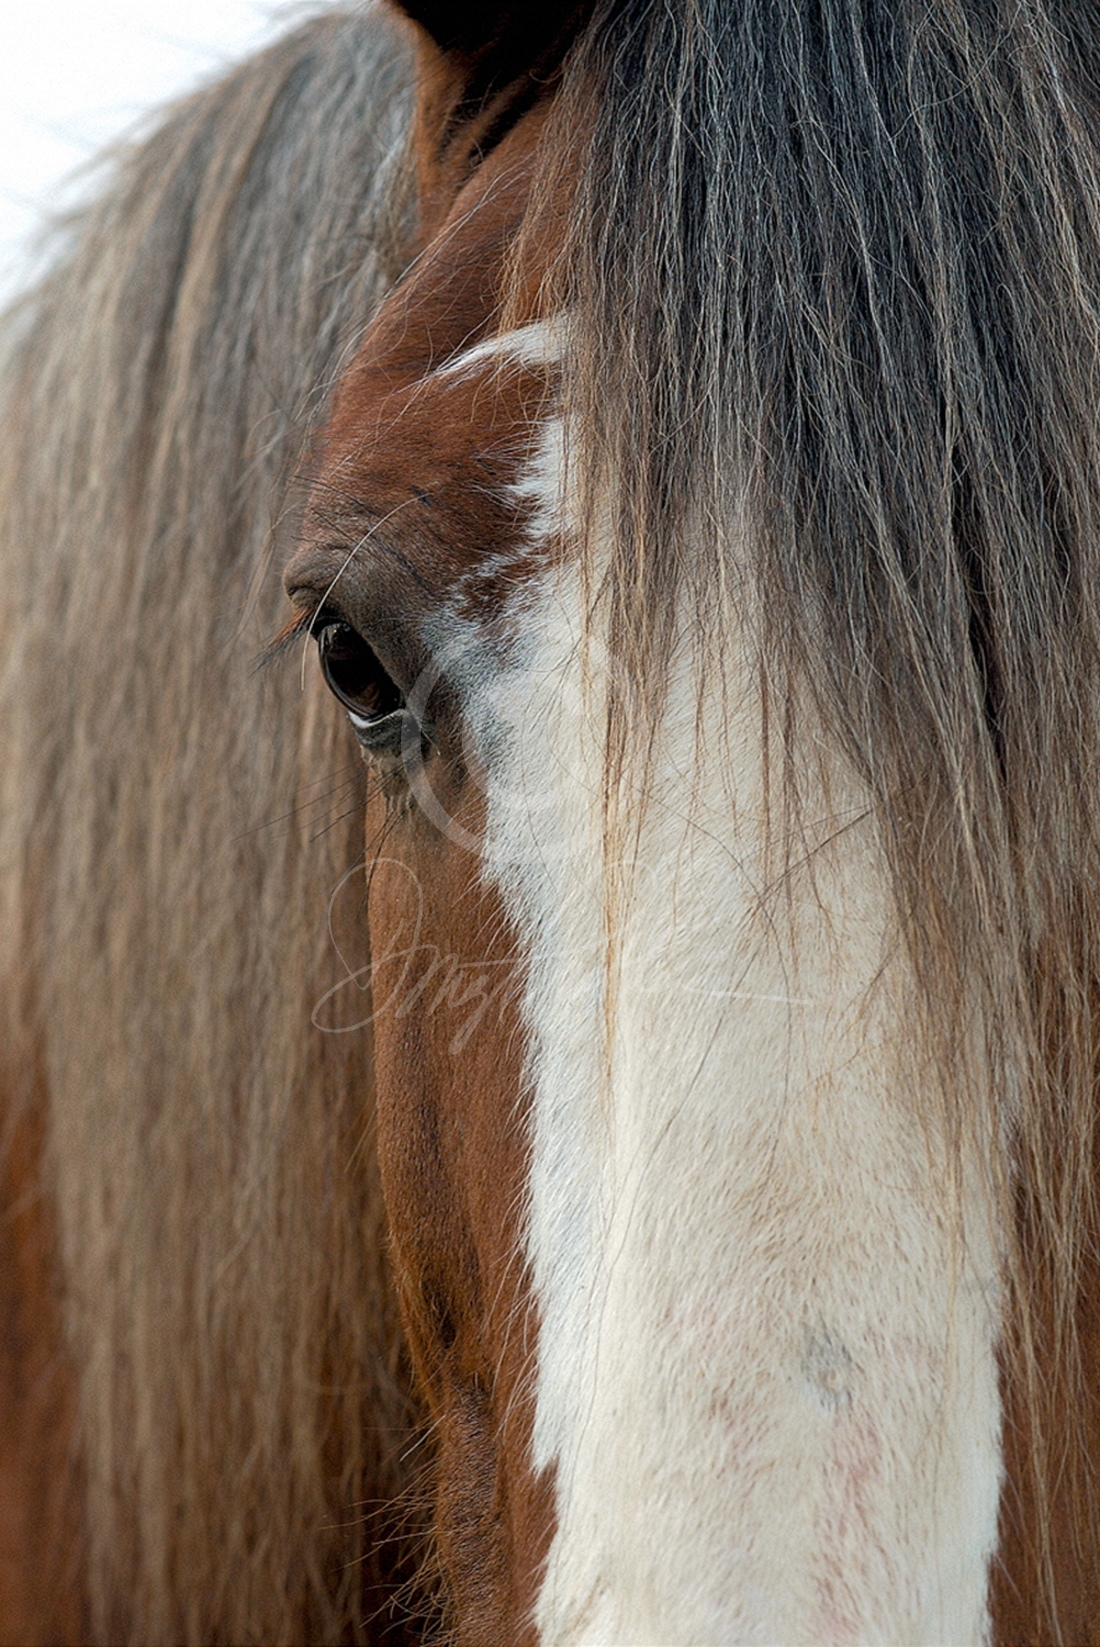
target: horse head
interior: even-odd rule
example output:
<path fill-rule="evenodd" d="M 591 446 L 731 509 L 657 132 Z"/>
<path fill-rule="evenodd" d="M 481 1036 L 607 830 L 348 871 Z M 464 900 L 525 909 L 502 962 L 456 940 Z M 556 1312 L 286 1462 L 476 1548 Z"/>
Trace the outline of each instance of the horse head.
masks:
<path fill-rule="evenodd" d="M 403 1319 L 436 1437 L 435 1529 L 458 1637 L 467 1642 L 975 1640 L 983 1637 L 1000 1490 L 995 1203 L 984 1112 L 954 1136 L 939 1107 L 933 1063 L 899 1028 L 917 991 L 871 792 L 806 691 L 782 759 L 768 720 L 795 711 L 770 697 L 750 505 L 730 494 L 719 534 L 723 585 L 695 604 L 693 569 L 675 583 L 659 662 L 630 643 L 628 534 L 588 457 L 593 425 L 573 387 L 591 340 L 560 276 L 577 207 L 570 174 L 584 169 L 584 97 L 562 91 L 568 53 L 626 22 L 567 4 L 524 24 L 505 7 L 409 7 L 418 41 L 418 251 L 343 373 L 319 447 L 304 533 L 285 582 L 370 766 L 366 866 L 380 1155 Z M 686 507 L 666 560 L 706 565 L 705 526 Z M 799 773 L 796 801 L 782 793 L 792 758 Z"/>

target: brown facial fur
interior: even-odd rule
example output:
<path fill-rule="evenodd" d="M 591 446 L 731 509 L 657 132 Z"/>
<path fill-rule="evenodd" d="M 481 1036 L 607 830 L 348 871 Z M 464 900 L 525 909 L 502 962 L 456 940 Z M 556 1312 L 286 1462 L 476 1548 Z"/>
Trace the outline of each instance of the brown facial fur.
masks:
<path fill-rule="evenodd" d="M 434 1426 L 437 1451 L 436 1535 L 457 1639 L 490 1647 L 533 1639 L 530 1615 L 553 1522 L 549 1482 L 534 1479 L 529 1459 L 537 1327 L 520 1249 L 528 1155 L 517 959 L 499 898 L 481 883 L 477 856 L 439 831 L 412 800 L 404 775 L 383 763 L 367 815 L 370 935 L 373 960 L 380 1157 L 405 1328 Z M 308 613 L 335 609 L 364 636 L 406 695 L 430 660 L 419 628 L 491 554 L 513 546 L 522 564 L 524 509 L 508 491 L 532 452 L 533 431 L 553 384 L 543 370 L 492 359 L 473 371 L 427 375 L 490 334 L 498 303 L 501 264 L 523 207 L 543 113 L 539 107 L 505 138 L 465 185 L 413 275 L 384 308 L 339 388 L 311 501 L 304 545 L 285 575 L 292 597 Z M 425 775 L 442 807 L 469 836 L 480 833 L 482 795 L 464 760 L 459 727 L 444 692 L 438 693 Z M 500 593 L 491 578 L 472 581 L 462 610 L 490 649 Z"/>

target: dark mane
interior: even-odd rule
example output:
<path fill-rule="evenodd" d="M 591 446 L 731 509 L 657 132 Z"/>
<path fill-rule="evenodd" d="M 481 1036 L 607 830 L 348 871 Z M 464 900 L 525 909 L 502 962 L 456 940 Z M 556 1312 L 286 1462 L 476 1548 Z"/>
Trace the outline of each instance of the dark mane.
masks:
<path fill-rule="evenodd" d="M 401 1535 L 383 1513 L 405 1484 L 409 1401 L 390 1288 L 373 1149 L 367 1037 L 319 1035 L 309 1020 L 340 967 L 324 928 L 327 899 L 362 852 L 355 750 L 311 674 L 305 691 L 294 667 L 258 685 L 249 664 L 286 615 L 279 577 L 295 475 L 329 386 L 377 300 L 401 270 L 408 227 L 403 173 L 411 69 L 403 37 L 376 12 L 323 15 L 173 110 L 149 138 L 120 152 L 103 201 L 67 228 L 64 258 L 8 318 L 0 459 L 0 513 L 4 542 L 4 863 L 6 1078 L 31 1106 L 35 1066 L 50 1093 L 49 1154 L 70 1356 L 80 1373 L 79 1465 L 84 1485 L 91 1636 L 117 1642 L 363 1640 L 401 1572 Z"/>
<path fill-rule="evenodd" d="M 1011 1453 L 1028 1454 L 1038 1509 L 1032 1560 L 1048 1576 L 1054 1527 L 1095 1525 L 1096 1484 L 1085 1478 L 1076 1414 L 1095 1413 L 1078 1374 L 1078 1285 L 1093 1249 L 1100 882 L 1096 772 L 1100 763 L 1100 449 L 1096 412 L 1100 351 L 1100 10 L 1068 0 L 958 5 L 860 0 L 703 0 L 689 7 L 616 0 L 601 7 L 575 58 L 531 220 L 565 189 L 576 201 L 570 242 L 550 299 L 576 316 L 574 460 L 592 522 L 612 520 L 611 570 L 603 590 L 627 680 L 612 729 L 611 784 L 629 762 L 635 732 L 654 726 L 683 603 L 720 645 L 722 604 L 744 575 L 758 592 L 762 655 L 777 738 L 791 751 L 798 712 L 823 721 L 868 785 L 893 871 L 899 916 L 918 971 L 949 1124 L 959 1136 L 992 1101 L 1005 1152 L 999 1168 L 1013 1325 L 1006 1347 Z M 781 764 L 789 804 L 799 785 L 791 758 Z M 576 131 L 591 132 L 575 187 Z M 1020 1410 L 1034 1414 L 1029 1434 L 1016 1434 Z"/>

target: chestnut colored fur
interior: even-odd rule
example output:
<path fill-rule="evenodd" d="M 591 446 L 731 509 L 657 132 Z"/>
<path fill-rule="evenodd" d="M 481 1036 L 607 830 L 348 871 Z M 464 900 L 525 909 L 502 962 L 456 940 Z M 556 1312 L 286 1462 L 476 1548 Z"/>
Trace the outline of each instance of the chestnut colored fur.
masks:
<path fill-rule="evenodd" d="M 534 1479 L 530 1464 L 531 1385 L 538 1336 L 520 1251 L 527 1165 L 521 963 L 498 896 L 483 884 L 478 858 L 411 804 L 401 769 L 381 780 L 367 810 L 369 920 L 375 959 L 426 939 L 401 975 L 402 999 L 379 1008 L 375 1024 L 380 1160 L 406 1332 L 438 1445 L 436 1536 L 452 1621 L 470 1647 L 533 1640 L 530 1620 L 551 1525 L 551 1482 Z M 457 604 L 459 618 L 491 622 L 503 587 L 525 575 L 521 546 L 501 578 L 475 576 L 466 595 L 458 593 L 492 550 L 523 544 L 524 511 L 510 490 L 532 457 L 537 419 L 549 390 L 545 371 L 490 357 L 476 370 L 437 371 L 477 346 L 494 312 L 502 254 L 522 212 L 539 121 L 529 116 L 479 167 L 408 278 L 383 309 L 337 391 L 299 552 L 286 573 L 290 594 L 307 614 L 331 598 L 375 647 L 396 679 L 413 683 L 431 661 L 415 639 L 443 606 Z M 446 813 L 475 841 L 481 831 L 481 792 L 465 765 L 455 726 L 442 717 L 425 774 Z M 429 1009 L 440 957 L 468 977 L 488 976 L 497 1005 L 467 1039 L 462 1002 Z"/>

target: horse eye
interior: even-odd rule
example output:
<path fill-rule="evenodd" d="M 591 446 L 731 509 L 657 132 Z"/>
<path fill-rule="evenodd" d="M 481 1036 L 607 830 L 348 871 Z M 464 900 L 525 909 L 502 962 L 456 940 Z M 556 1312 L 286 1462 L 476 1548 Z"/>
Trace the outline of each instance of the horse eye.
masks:
<path fill-rule="evenodd" d="M 352 626 L 340 619 L 323 615 L 311 628 L 317 641 L 322 672 L 331 691 L 350 713 L 357 731 L 363 732 L 371 725 L 403 710 L 406 703 L 399 689 L 385 670 L 369 645 Z"/>

